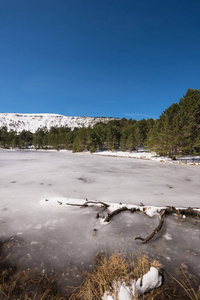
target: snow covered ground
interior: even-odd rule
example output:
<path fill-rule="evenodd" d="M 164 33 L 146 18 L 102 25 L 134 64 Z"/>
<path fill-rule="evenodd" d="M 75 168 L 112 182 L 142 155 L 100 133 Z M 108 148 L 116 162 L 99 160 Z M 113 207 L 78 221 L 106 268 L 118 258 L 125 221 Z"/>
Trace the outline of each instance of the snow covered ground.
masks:
<path fill-rule="evenodd" d="M 32 132 L 36 132 L 38 128 L 45 128 L 49 130 L 52 127 L 68 127 L 72 129 L 76 128 L 92 126 L 98 122 L 108 122 L 114 118 L 103 118 L 81 117 L 71 117 L 55 114 L 27 114 L 5 113 L 0 113 L 0 128 L 6 125 L 8 131 L 13 130 L 17 132 L 20 132 L 24 130 L 28 130 Z"/>
<path fill-rule="evenodd" d="M 110 156 L 119 157 L 136 158 L 141 159 L 152 160 L 162 162 L 172 163 L 179 164 L 183 163 L 185 164 L 200 165 L 200 156 L 177 156 L 176 160 L 172 160 L 171 158 L 166 157 L 162 157 L 158 155 L 154 152 L 142 151 L 134 152 L 114 151 L 98 151 L 100 152 L 96 152 L 93 154 L 99 155 Z"/>
<path fill-rule="evenodd" d="M 79 199 L 97 200 L 112 203 L 125 203 L 131 205 L 162 206 L 173 205 L 179 207 L 200 207 L 200 170 L 199 166 L 160 163 L 159 161 L 81 154 L 73 154 L 69 152 L 41 151 L 24 151 L 0 150 L 0 189 L 1 193 L 0 210 L 0 240 L 6 240 L 12 237 L 16 238 L 15 249 L 10 258 L 17 263 L 19 267 L 34 267 L 46 272 L 52 270 L 61 270 L 68 281 L 63 283 L 64 288 L 80 279 L 82 271 L 92 263 L 92 258 L 97 252 L 106 251 L 125 250 L 129 253 L 137 252 L 144 253 L 159 260 L 171 271 L 182 263 L 188 263 L 196 275 L 200 277 L 200 267 L 199 263 L 200 255 L 199 248 L 200 230 L 198 220 L 173 216 L 167 217 L 161 231 L 148 244 L 141 244 L 141 241 L 134 241 L 135 236 L 146 236 L 158 225 L 158 216 L 149 217 L 141 213 L 124 212 L 117 216 L 106 226 L 102 226 L 96 215 L 102 210 L 99 206 L 84 208 L 59 204 L 65 199 L 75 202 Z"/>

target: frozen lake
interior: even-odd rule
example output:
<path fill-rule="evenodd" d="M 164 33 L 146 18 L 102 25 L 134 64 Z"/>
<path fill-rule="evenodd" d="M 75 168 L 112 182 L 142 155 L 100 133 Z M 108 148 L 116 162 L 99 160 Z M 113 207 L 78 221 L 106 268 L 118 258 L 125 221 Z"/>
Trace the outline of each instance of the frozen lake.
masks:
<path fill-rule="evenodd" d="M 159 206 L 200 207 L 200 166 L 170 164 L 140 159 L 98 156 L 87 154 L 74 154 L 67 152 L 23 151 L 0 150 L 0 189 L 1 193 L 0 210 L 0 240 L 4 241 L 15 236 L 13 252 L 10 256 L 11 260 L 17 264 L 19 268 L 29 267 L 46 272 L 53 270 L 62 271 L 64 280 L 61 286 L 65 289 L 81 278 L 81 272 L 91 264 L 93 256 L 98 252 L 105 251 L 125 250 L 129 252 L 141 252 L 159 260 L 171 270 L 172 266 L 178 267 L 182 262 L 188 262 L 196 276 L 200 277 L 200 268 L 199 264 L 200 256 L 199 244 L 200 238 L 200 225 L 198 219 L 179 219 L 173 216 L 167 217 L 161 231 L 148 243 L 144 245 L 139 241 L 133 241 L 136 235 L 147 236 L 158 223 L 157 217 L 150 218 L 141 213 L 130 214 L 129 212 L 124 212 L 114 218 L 109 225 L 101 226 L 99 220 L 95 218 L 99 208 L 92 207 L 86 208 L 63 206 L 40 205 L 41 199 L 46 199 L 54 197 L 95 200 L 110 202 L 132 204 L 141 204 Z M 94 228 L 99 230 L 94 236 Z"/>

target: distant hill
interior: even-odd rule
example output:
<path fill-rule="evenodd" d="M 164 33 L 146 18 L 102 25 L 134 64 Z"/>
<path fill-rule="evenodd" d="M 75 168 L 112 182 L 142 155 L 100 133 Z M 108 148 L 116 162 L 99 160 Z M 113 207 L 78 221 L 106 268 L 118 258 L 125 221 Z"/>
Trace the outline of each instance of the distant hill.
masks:
<path fill-rule="evenodd" d="M 109 121 L 114 119 L 112 118 L 107 118 L 77 117 L 71 117 L 55 114 L 28 114 L 8 113 L 0 113 L 0 128 L 6 126 L 8 131 L 14 130 L 19 133 L 24 130 L 29 131 L 33 133 L 37 131 L 37 129 L 42 128 L 46 128 L 48 131 L 52 127 L 68 127 L 72 129 L 77 128 L 86 127 L 90 126 L 93 127 L 96 123 L 101 122 L 107 123 Z"/>

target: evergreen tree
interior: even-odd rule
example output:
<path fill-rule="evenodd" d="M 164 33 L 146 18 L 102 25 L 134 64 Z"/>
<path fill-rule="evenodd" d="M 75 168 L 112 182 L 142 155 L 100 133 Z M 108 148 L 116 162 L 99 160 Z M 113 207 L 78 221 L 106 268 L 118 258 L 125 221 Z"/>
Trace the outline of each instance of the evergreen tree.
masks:
<path fill-rule="evenodd" d="M 187 92 L 179 102 L 173 104 L 163 112 L 161 116 L 155 122 L 153 128 L 149 131 L 148 138 L 148 144 L 149 148 L 161 154 L 167 154 L 170 156 L 175 155 L 179 153 L 188 154 L 192 153 L 195 149 L 199 147 L 200 123 L 200 90 L 187 89 Z"/>
<path fill-rule="evenodd" d="M 200 133 L 200 90 L 188 89 L 186 93 L 180 101 L 179 103 L 180 109 L 179 116 L 179 120 L 182 134 L 181 135 L 182 139 L 181 140 L 182 144 L 181 146 L 183 153 L 190 153 L 193 149 L 194 147 L 198 147 L 198 141 Z"/>
<path fill-rule="evenodd" d="M 142 139 L 139 126 L 135 126 L 135 130 L 134 143 L 135 148 L 138 153 L 138 149 L 141 144 L 142 140 Z"/>
<path fill-rule="evenodd" d="M 35 133 L 33 137 L 33 143 L 36 149 L 38 149 L 43 148 L 44 144 L 45 131 L 42 129 L 38 129 Z"/>
<path fill-rule="evenodd" d="M 177 153 L 177 150 L 179 143 L 178 135 L 179 131 L 179 125 L 177 121 L 177 117 L 179 109 L 179 105 L 175 103 L 176 104 L 172 104 L 169 108 L 164 111 L 160 117 L 156 121 L 153 128 L 150 131 L 148 135 L 148 145 L 150 149 L 155 151 L 160 154 L 165 155 L 169 154 L 168 155 L 170 156 Z"/>

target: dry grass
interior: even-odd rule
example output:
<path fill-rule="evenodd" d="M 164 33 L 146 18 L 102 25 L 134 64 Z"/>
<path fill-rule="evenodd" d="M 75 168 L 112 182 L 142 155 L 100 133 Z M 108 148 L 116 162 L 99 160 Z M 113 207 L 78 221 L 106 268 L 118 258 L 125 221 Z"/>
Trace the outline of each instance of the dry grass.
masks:
<path fill-rule="evenodd" d="M 129 265 L 131 266 L 131 270 L 134 279 L 142 278 L 142 276 L 146 274 L 150 269 L 150 267 L 154 267 L 160 272 L 162 267 L 161 263 L 159 261 L 150 259 L 145 255 L 137 254 L 139 255 L 131 255 L 129 261 Z"/>
<path fill-rule="evenodd" d="M 16 278 L 15 276 L 11 275 L 10 277 L 6 279 L 1 276 L 0 277 L 0 299 L 6 299 L 29 300 L 27 299 L 34 300 L 38 300 L 36 299 L 45 300 L 49 299 L 54 300 L 63 300 L 68 298 L 66 298 L 61 296 L 58 291 L 56 285 L 56 281 L 51 274 L 50 276 L 44 275 L 36 276 L 21 283 L 21 277 Z"/>
<path fill-rule="evenodd" d="M 192 281 L 186 273 L 184 269 L 181 269 L 182 275 L 183 278 L 179 280 L 175 278 L 175 277 L 171 275 L 171 277 L 176 283 L 185 295 L 186 297 L 187 295 L 187 299 L 193 300 L 197 300 L 200 299 L 200 284 L 197 291 L 197 289 Z"/>
<path fill-rule="evenodd" d="M 158 289 L 153 290 L 148 293 L 149 294 L 143 295 L 142 295 L 141 299 L 144 300 L 196 300 L 200 299 L 200 286 L 198 286 L 198 283 L 193 275 L 192 276 L 192 280 L 190 274 L 186 271 L 184 269 L 180 268 L 180 272 L 177 276 L 179 279 L 176 278 L 172 275 L 167 272 L 166 277 L 168 278 L 166 282 Z"/>
<path fill-rule="evenodd" d="M 114 292 L 112 285 L 114 281 L 115 282 L 123 280 L 123 282 L 128 282 L 132 279 L 137 279 L 141 277 L 148 272 L 151 266 L 153 266 L 160 270 L 162 265 L 157 261 L 152 261 L 148 259 L 145 255 L 133 256 L 131 254 L 131 258 L 127 258 L 126 254 L 121 254 L 116 252 L 109 256 L 107 255 L 101 256 L 97 262 L 92 273 L 87 273 L 85 277 L 85 282 L 77 293 L 71 296 L 70 300 L 80 299 L 85 300 L 101 300 L 103 295 L 104 295 L 105 291 L 109 291 Z"/>
<path fill-rule="evenodd" d="M 146 255 L 131 255 L 128 257 L 124 254 L 116 252 L 114 254 L 110 255 L 99 256 L 95 264 L 91 273 L 86 273 L 84 282 L 77 292 L 70 297 L 70 300 L 102 300 L 102 297 L 105 291 L 109 291 L 114 294 L 112 283 L 116 281 L 121 280 L 128 283 L 132 278 L 136 279 L 140 278 L 149 271 L 151 265 L 161 271 L 162 266 L 157 260 L 150 260 Z M 138 297 L 136 295 L 135 299 L 148 300 L 196 300 L 200 299 L 200 287 L 195 286 L 190 279 L 188 274 L 181 269 L 182 279 L 178 280 L 170 274 L 165 274 L 168 275 L 168 280 L 160 287 Z M 180 273 L 178 278 L 181 278 Z"/>

